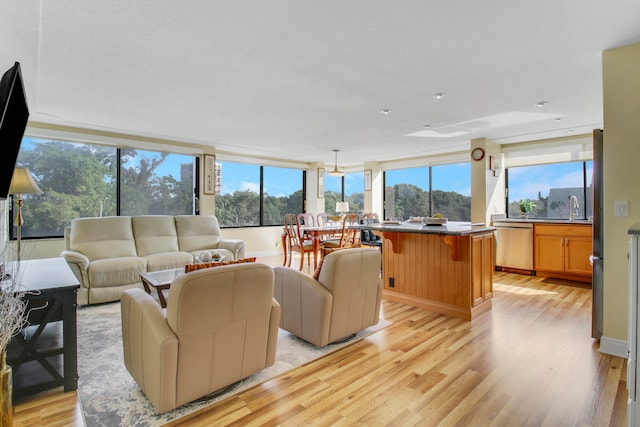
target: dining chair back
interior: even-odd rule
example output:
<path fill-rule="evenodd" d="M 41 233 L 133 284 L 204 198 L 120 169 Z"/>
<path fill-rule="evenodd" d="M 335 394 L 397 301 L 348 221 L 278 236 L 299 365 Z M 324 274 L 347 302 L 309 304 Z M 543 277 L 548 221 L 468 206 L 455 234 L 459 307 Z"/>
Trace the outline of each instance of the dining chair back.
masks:
<path fill-rule="evenodd" d="M 291 266 L 292 253 L 296 252 L 300 253 L 300 261 L 299 270 L 302 270 L 304 261 L 305 254 L 307 254 L 307 261 L 309 266 L 312 252 L 313 254 L 313 241 L 310 239 L 305 237 L 298 219 L 298 215 L 292 214 L 287 214 L 285 217 L 285 226 L 288 237 L 290 253 L 289 255 L 288 266 Z"/>
<path fill-rule="evenodd" d="M 360 229 L 351 228 L 350 225 L 359 224 L 360 218 L 358 214 L 346 214 L 342 220 L 342 231 L 340 236 L 334 239 L 329 239 L 325 241 L 321 242 L 321 250 L 323 256 L 329 253 L 339 249 L 360 247 Z"/>

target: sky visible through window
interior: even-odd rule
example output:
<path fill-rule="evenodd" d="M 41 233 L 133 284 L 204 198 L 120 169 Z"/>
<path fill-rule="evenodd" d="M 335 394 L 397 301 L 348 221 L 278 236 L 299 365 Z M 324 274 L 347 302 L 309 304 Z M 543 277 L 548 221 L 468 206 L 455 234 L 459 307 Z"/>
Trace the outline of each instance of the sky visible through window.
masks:
<path fill-rule="evenodd" d="M 550 188 L 574 188 L 583 186 L 583 162 L 566 163 L 542 165 L 509 168 L 508 184 L 509 186 L 509 199 L 513 201 L 524 199 L 538 200 L 539 192 L 541 197 L 548 197 Z M 592 163 L 590 160 L 587 164 L 587 184 L 591 186 L 592 176 Z"/>

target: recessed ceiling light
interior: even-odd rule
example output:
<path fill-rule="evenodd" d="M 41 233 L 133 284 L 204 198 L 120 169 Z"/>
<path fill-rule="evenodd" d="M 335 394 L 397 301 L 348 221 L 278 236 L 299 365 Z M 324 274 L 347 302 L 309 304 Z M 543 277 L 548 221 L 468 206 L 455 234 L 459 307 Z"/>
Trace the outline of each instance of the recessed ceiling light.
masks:
<path fill-rule="evenodd" d="M 563 119 L 563 117 L 559 117 L 554 119 L 556 120 L 554 121 L 562 121 Z"/>
<path fill-rule="evenodd" d="M 570 134 L 574 133 L 574 130 L 568 130 L 567 133 Z"/>
<path fill-rule="evenodd" d="M 438 100 L 443 99 L 446 95 L 447 94 L 440 92 L 442 93 L 435 93 L 433 96 L 433 98 L 438 99 Z"/>
<path fill-rule="evenodd" d="M 392 109 L 382 109 L 381 112 L 382 114 L 386 115 L 390 114 L 391 110 Z"/>
<path fill-rule="evenodd" d="M 549 103 L 546 101 L 540 101 L 534 104 L 536 105 L 534 106 L 541 107 L 545 106 Z"/>
<path fill-rule="evenodd" d="M 427 124 L 423 125 L 423 128 L 426 129 L 430 129 L 431 127 L 431 125 L 430 124 Z"/>

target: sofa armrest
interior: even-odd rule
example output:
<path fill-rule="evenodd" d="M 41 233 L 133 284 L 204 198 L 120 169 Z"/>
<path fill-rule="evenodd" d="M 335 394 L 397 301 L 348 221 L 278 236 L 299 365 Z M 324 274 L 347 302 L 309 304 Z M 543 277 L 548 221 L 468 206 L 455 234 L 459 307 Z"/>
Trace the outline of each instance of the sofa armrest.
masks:
<path fill-rule="evenodd" d="M 79 281 L 81 286 L 85 288 L 89 288 L 90 287 L 89 283 L 88 270 L 90 263 L 89 258 L 83 254 L 79 252 L 71 250 L 63 250 L 60 255 L 65 258 L 71 269 L 76 276 Z"/>
<path fill-rule="evenodd" d="M 307 341 L 322 347 L 328 343 L 333 297 L 331 293 L 315 279 L 295 269 L 291 268 L 278 266 L 273 268 L 275 276 L 274 296 L 281 306 L 281 316 L 280 327 Z"/>
<path fill-rule="evenodd" d="M 223 239 L 218 242 L 218 248 L 230 250 L 234 255 L 234 259 L 236 260 L 240 259 L 245 258 L 245 240 L 227 239 Z"/>
<path fill-rule="evenodd" d="M 178 352 L 178 340 L 166 320 L 165 312 L 151 296 L 140 289 L 134 288 L 126 290 L 122 295 L 121 304 L 123 348 L 125 366 L 159 413 L 163 413 L 176 406 L 176 387 Z"/>
<path fill-rule="evenodd" d="M 269 324 L 269 337 L 267 345 L 267 351 L 266 366 L 270 366 L 274 364 L 276 359 L 277 341 L 278 336 L 278 332 L 281 316 L 281 308 L 279 304 L 274 297 L 272 300 L 271 314 Z"/>

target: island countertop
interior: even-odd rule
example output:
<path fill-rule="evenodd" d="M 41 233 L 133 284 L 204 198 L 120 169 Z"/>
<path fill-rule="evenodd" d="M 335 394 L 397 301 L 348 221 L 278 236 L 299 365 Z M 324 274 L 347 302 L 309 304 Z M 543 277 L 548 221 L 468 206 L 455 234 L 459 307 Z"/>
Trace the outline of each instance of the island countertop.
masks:
<path fill-rule="evenodd" d="M 495 230 L 495 227 L 487 226 L 483 223 L 460 222 L 454 221 L 449 221 L 445 224 L 441 225 L 424 225 L 418 222 L 406 222 L 393 223 L 386 222 L 364 225 L 362 224 L 350 226 L 355 228 L 375 231 L 409 233 L 448 235 L 457 236 L 470 235 L 480 233 L 484 233 Z"/>

